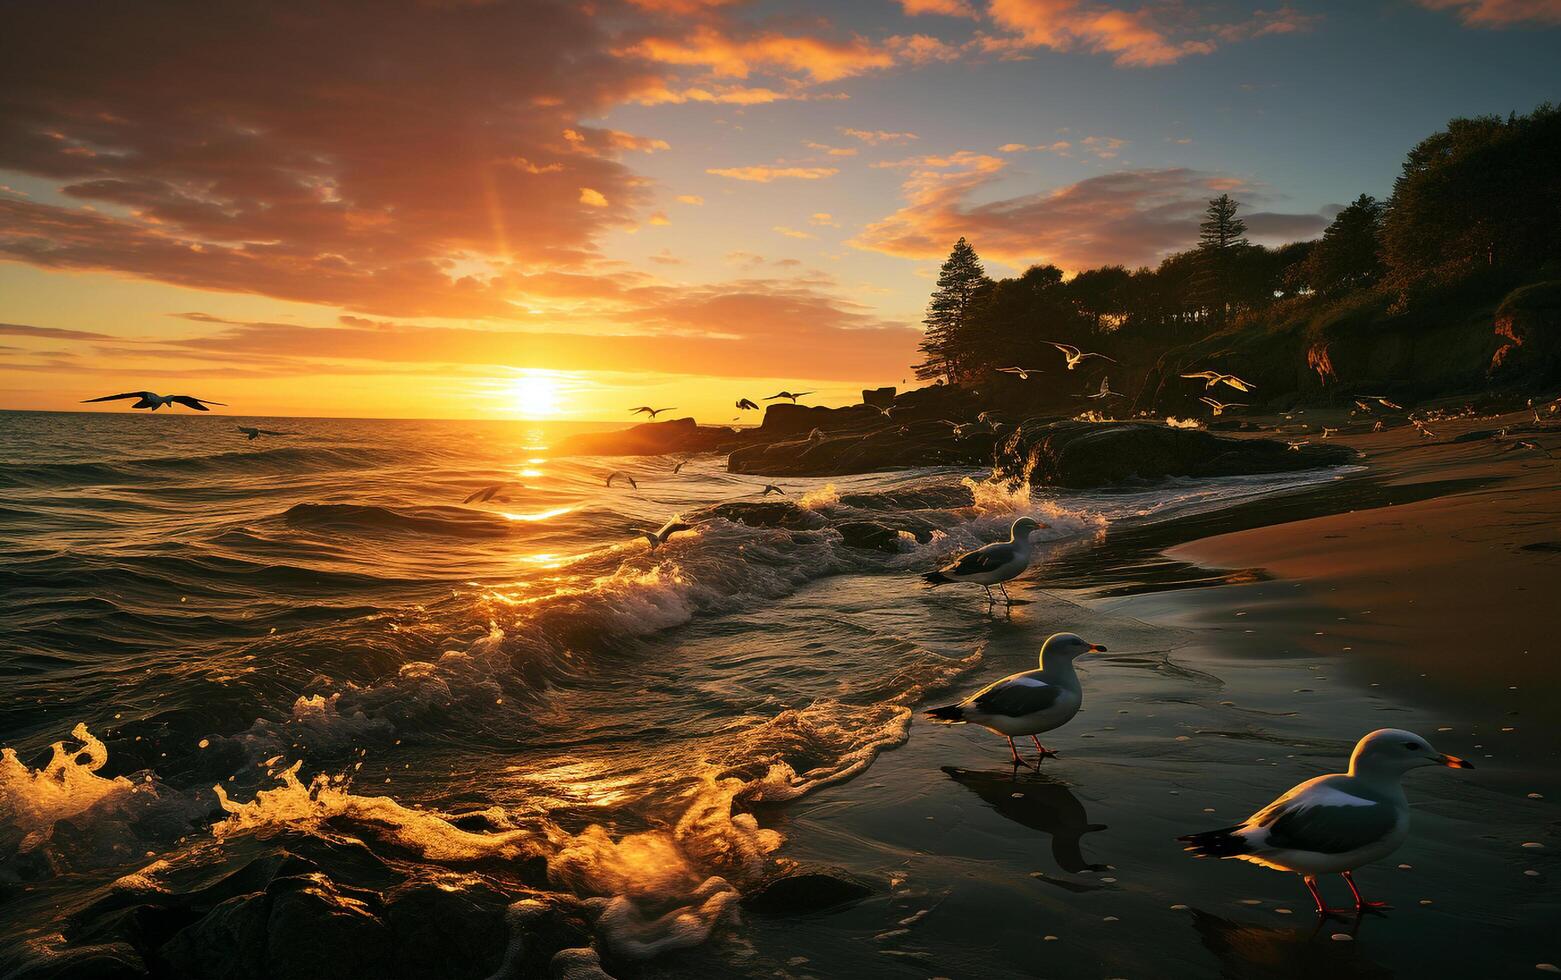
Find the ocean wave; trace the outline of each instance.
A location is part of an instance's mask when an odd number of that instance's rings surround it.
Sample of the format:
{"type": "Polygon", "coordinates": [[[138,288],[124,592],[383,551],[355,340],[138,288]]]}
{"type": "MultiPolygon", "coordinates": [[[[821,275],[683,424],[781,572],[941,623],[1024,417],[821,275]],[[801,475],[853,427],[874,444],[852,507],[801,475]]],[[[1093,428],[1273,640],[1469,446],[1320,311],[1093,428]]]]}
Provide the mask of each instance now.
{"type": "Polygon", "coordinates": [[[278,518],[289,526],[312,531],[362,535],[409,534],[471,538],[500,537],[515,533],[513,522],[483,511],[455,506],[394,507],[374,504],[302,503],[290,507],[278,518]]]}

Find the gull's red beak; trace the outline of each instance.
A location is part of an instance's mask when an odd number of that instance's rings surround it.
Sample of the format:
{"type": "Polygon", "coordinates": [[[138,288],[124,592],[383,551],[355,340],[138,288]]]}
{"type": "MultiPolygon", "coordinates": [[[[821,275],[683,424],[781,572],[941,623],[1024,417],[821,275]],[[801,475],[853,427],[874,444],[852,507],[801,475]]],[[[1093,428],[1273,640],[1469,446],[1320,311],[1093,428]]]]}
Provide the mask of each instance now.
{"type": "Polygon", "coordinates": [[[1440,764],[1451,768],[1460,769],[1472,769],[1475,767],[1469,762],[1459,757],[1443,754],[1437,760],[1440,764]]]}
{"type": "Polygon", "coordinates": [[[1089,652],[1107,652],[1107,648],[1103,645],[1095,644],[1089,644],[1089,652]]]}

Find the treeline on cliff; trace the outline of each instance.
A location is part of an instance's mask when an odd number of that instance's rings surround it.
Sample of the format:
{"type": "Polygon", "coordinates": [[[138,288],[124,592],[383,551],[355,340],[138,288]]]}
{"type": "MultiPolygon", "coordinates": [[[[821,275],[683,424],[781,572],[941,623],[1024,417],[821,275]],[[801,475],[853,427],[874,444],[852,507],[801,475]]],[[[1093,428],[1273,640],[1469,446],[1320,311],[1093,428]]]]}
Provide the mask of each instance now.
{"type": "Polygon", "coordinates": [[[1561,110],[1548,103],[1525,115],[1455,119],[1410,150],[1387,201],[1362,194],[1340,211],[1319,239],[1270,248],[1247,241],[1238,203],[1225,194],[1211,201],[1197,242],[1150,268],[1100,267],[1068,277],[1054,265],[1036,265],[1015,278],[987,278],[974,246],[962,238],[953,248],[929,305],[918,377],[971,385],[993,383],[997,367],[1061,368],[1061,358],[1049,344],[1056,340],[1107,354],[1119,364],[1102,366],[1142,411],[1176,408],[1198,395],[1176,376],[1184,369],[1216,368],[1241,374],[1258,385],[1257,402],[1347,395],[1368,384],[1420,398],[1501,384],[1539,388],[1561,382],[1561,320],[1557,319],[1561,269],[1561,110]]]}

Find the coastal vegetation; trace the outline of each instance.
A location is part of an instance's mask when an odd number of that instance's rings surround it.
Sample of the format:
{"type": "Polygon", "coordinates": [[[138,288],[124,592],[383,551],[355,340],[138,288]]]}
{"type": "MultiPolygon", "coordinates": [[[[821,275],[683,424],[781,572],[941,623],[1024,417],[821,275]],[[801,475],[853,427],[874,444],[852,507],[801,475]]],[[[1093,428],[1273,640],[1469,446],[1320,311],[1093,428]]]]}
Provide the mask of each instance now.
{"type": "MultiPolygon", "coordinates": [[[[1541,388],[1561,380],[1555,295],[1561,290],[1561,198],[1561,109],[1546,103],[1525,116],[1456,118],[1411,149],[1385,202],[1364,193],[1339,210],[1320,238],[1270,247],[1248,241],[1239,203],[1225,193],[1210,201],[1197,243],[1151,267],[1098,266],[1068,275],[1054,264],[1039,264],[1010,279],[987,277],[974,244],[961,238],[945,262],[929,306],[917,377],[967,386],[997,384],[1016,389],[1024,382],[994,374],[1003,365],[1054,368],[1053,340],[1105,353],[1119,363],[1098,365],[1141,411],[1176,409],[1199,394],[1177,378],[1182,369],[1214,368],[1239,374],[1257,384],[1252,400],[1274,408],[1303,401],[1339,402],[1369,386],[1416,399],[1492,388],[1541,388]]],[[[1041,401],[1072,396],[1052,384],[1029,389],[1041,401]]]]}

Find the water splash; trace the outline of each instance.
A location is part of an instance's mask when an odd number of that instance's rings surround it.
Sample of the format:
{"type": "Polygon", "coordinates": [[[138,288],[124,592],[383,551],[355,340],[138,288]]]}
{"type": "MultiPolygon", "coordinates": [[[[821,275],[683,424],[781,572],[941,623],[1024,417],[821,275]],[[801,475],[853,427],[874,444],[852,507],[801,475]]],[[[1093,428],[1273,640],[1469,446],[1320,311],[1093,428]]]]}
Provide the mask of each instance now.
{"type": "Polygon", "coordinates": [[[39,769],[31,769],[21,762],[13,748],[0,749],[0,827],[23,832],[18,850],[28,852],[47,838],[56,822],[78,816],[104,803],[134,792],[135,784],[123,777],[104,778],[96,774],[109,760],[105,744],[91,734],[84,723],[78,723],[70,734],[81,745],[68,748],[64,739],[51,744],[51,759],[39,769]]]}

